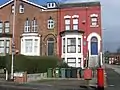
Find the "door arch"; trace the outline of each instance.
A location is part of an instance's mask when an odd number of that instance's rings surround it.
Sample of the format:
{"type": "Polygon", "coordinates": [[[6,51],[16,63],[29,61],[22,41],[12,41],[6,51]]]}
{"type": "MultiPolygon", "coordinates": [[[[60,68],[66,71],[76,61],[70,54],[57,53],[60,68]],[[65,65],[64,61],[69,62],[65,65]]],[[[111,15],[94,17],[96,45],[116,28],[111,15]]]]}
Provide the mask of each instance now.
{"type": "Polygon", "coordinates": [[[97,37],[92,37],[91,40],[91,55],[98,55],[98,41],[97,37]]]}

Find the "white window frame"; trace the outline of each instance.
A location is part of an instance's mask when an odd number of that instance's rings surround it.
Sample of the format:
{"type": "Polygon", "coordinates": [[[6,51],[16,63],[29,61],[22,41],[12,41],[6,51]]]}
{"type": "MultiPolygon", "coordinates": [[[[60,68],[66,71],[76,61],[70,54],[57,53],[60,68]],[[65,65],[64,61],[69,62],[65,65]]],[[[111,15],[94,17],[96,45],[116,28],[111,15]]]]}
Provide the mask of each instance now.
{"type": "Polygon", "coordinates": [[[33,43],[33,39],[25,39],[25,53],[32,53],[33,47],[32,49],[33,43]]]}
{"type": "Polygon", "coordinates": [[[0,53],[5,53],[5,40],[0,40],[0,53]]]}
{"type": "Polygon", "coordinates": [[[67,38],[67,53],[76,53],[76,38],[67,38]],[[72,44],[71,40],[75,40],[74,44],[73,42],[72,44]],[[69,50],[70,48],[70,52],[69,50]],[[69,43],[69,41],[70,41],[70,42],[69,43]]]}
{"type": "Polygon", "coordinates": [[[79,24],[79,19],[77,18],[73,18],[73,30],[78,30],[79,29],[79,25],[78,22],[79,24]]]}
{"type": "Polygon", "coordinates": [[[67,63],[69,66],[74,67],[76,67],[76,58],[67,58],[67,63]],[[72,65],[70,65],[70,64],[71,64],[72,65]],[[75,66],[73,66],[73,65],[74,65],[75,66]]]}
{"type": "Polygon", "coordinates": [[[81,38],[78,38],[78,53],[81,53],[81,38]]]}
{"type": "Polygon", "coordinates": [[[26,19],[24,27],[24,32],[30,32],[30,23],[29,19],[26,19]]]}
{"type": "Polygon", "coordinates": [[[10,51],[10,39],[2,38],[4,39],[0,39],[0,42],[2,41],[3,45],[0,43],[0,53],[3,54],[11,52],[10,51]],[[1,49],[2,47],[3,51],[1,49]],[[7,42],[8,42],[8,43],[7,44],[7,42]],[[1,53],[1,51],[2,51],[2,52],[1,53]]]}
{"type": "Polygon", "coordinates": [[[5,33],[9,33],[10,31],[10,25],[9,21],[6,21],[5,24],[5,33]]]}
{"type": "Polygon", "coordinates": [[[21,54],[29,56],[40,56],[40,36],[39,38],[38,34],[36,34],[32,33],[35,35],[31,36],[30,34],[23,34],[23,37],[21,39],[21,54]],[[31,39],[32,41],[32,48],[31,46],[32,50],[31,48],[32,51],[28,52],[26,52],[26,41],[27,39],[31,39]],[[36,41],[37,41],[37,42],[36,43],[36,41]]]}
{"type": "Polygon", "coordinates": [[[63,53],[65,53],[65,38],[63,38],[63,45],[62,43],[63,47],[63,53]]]}
{"type": "Polygon", "coordinates": [[[3,22],[0,21],[0,33],[4,32],[3,31],[3,22]]]}
{"type": "Polygon", "coordinates": [[[10,51],[10,40],[6,40],[6,53],[9,53],[10,51]]]}
{"type": "Polygon", "coordinates": [[[24,13],[24,6],[25,5],[21,4],[19,6],[19,13],[24,13]]]}
{"type": "Polygon", "coordinates": [[[98,14],[91,14],[90,16],[91,20],[91,24],[90,27],[98,27],[98,14]]]}
{"type": "Polygon", "coordinates": [[[65,30],[70,30],[71,26],[70,28],[70,23],[71,23],[69,18],[68,18],[66,19],[65,20],[65,30]]]}
{"type": "Polygon", "coordinates": [[[49,19],[48,22],[48,29],[53,29],[55,27],[54,22],[54,20],[53,19],[49,19]]]}
{"type": "Polygon", "coordinates": [[[32,20],[32,32],[38,32],[38,28],[37,21],[34,17],[34,20],[32,20]]]}

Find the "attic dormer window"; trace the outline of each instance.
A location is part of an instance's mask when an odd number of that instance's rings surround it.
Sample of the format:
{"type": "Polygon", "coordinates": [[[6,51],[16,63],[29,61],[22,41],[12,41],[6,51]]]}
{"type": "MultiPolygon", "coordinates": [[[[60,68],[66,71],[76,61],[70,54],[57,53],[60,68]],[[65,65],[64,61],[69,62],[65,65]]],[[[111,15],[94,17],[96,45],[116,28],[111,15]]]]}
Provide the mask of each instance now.
{"type": "Polygon", "coordinates": [[[55,8],[56,6],[56,4],[52,2],[48,3],[47,4],[47,8],[55,8]]]}
{"type": "Polygon", "coordinates": [[[25,5],[21,4],[19,6],[19,13],[24,13],[24,6],[25,5]]]}

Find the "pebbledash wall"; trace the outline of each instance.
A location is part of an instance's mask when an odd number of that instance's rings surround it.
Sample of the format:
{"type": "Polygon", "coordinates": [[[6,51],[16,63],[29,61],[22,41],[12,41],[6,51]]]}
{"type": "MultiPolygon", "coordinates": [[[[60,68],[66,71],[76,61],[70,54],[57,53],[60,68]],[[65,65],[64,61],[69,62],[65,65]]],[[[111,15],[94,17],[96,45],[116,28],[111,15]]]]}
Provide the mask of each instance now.
{"type": "MultiPolygon", "coordinates": [[[[15,51],[21,54],[29,56],[53,55],[57,55],[62,58],[64,62],[67,62],[69,66],[76,67],[80,67],[84,68],[86,57],[89,50],[89,66],[96,66],[98,63],[98,57],[99,53],[102,53],[102,44],[101,23],[101,9],[100,2],[91,2],[63,3],[59,4],[55,2],[49,2],[44,6],[36,4],[28,0],[16,0],[16,10],[15,8],[16,13],[15,18],[16,18],[15,23],[15,35],[14,33],[15,38],[14,39],[15,51]]],[[[0,6],[0,53],[9,53],[11,54],[13,43],[12,45],[13,26],[14,0],[11,0],[0,6]]]]}

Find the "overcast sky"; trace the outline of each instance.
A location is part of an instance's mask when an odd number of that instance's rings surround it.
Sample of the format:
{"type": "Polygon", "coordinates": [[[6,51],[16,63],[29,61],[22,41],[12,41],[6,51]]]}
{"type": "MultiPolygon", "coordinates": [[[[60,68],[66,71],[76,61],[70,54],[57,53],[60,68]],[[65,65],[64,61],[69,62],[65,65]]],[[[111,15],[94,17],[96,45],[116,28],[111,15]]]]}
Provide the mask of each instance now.
{"type": "MultiPolygon", "coordinates": [[[[114,47],[118,47],[120,44],[120,29],[119,31],[120,27],[120,21],[119,23],[120,19],[120,10],[119,12],[120,8],[120,0],[68,0],[71,1],[99,1],[101,2],[102,16],[102,21],[103,35],[103,39],[105,47],[109,45],[110,50],[112,46],[113,47],[115,46],[113,45],[117,45],[114,47]],[[115,43],[112,43],[113,42],[115,43]]],[[[57,1],[55,0],[29,0],[35,2],[39,4],[41,4],[45,3],[49,1],[57,1]]],[[[0,0],[0,2],[1,4],[7,2],[5,1],[10,1],[8,0],[0,0]]],[[[56,0],[59,1],[67,1],[65,0],[56,0]]]]}

